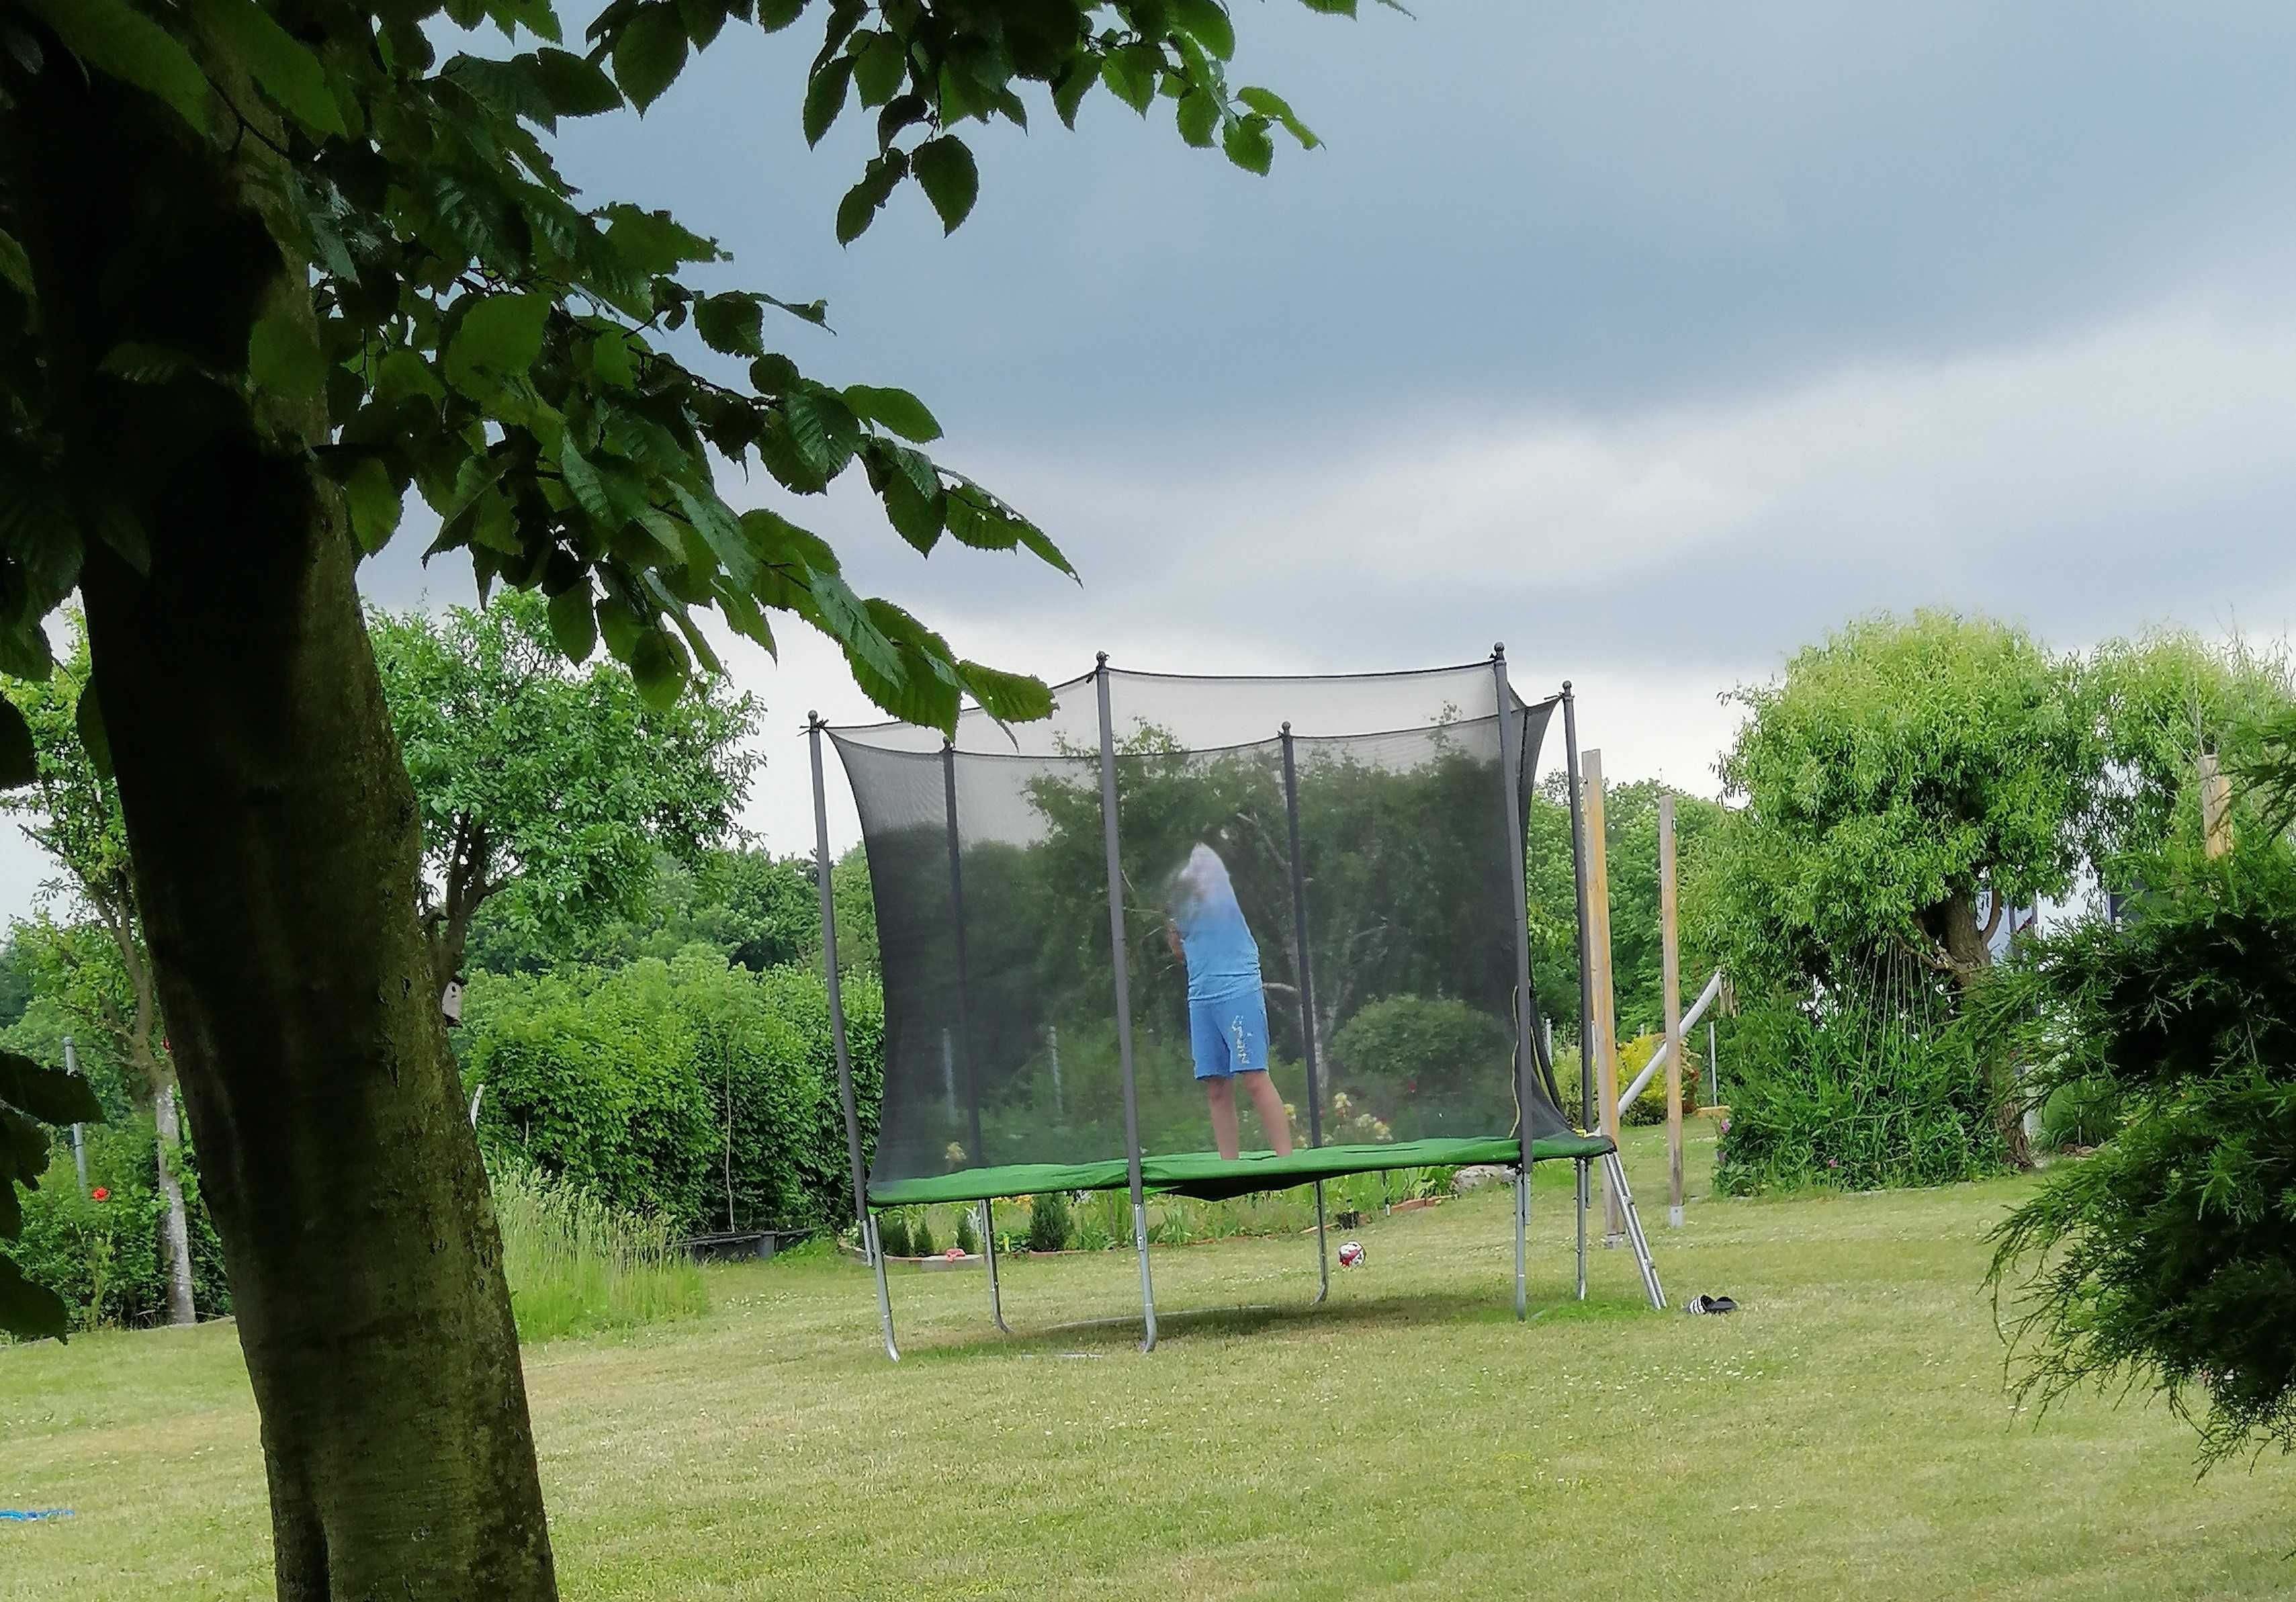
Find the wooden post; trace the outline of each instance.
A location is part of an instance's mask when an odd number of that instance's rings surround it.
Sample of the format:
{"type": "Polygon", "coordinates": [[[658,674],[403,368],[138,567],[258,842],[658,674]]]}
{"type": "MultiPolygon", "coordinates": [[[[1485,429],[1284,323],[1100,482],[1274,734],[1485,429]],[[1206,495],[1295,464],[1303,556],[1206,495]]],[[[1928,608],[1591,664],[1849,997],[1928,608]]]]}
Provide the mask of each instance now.
{"type": "Polygon", "coordinates": [[[1678,928],[1675,804],[1671,793],[1661,793],[1658,802],[1660,895],[1662,957],[1661,986],[1667,1055],[1666,1085],[1669,1179],[1669,1226],[1680,1228],[1684,1220],[1682,1064],[1685,1047],[1681,1020],[1679,932],[1678,928]]]}
{"type": "MultiPolygon", "coordinates": [[[[1601,1131],[1615,1143],[1620,1134],[1614,1000],[1605,838],[1604,789],[1600,750],[1588,750],[1583,754],[1584,813],[1587,840],[1589,950],[1593,1002],[1591,1016],[1582,1021],[1582,1050],[1594,1052],[1601,1131]]],[[[1605,1247],[1618,1247],[1625,1238],[1625,1221],[1620,1202],[1612,1187],[1604,1185],[1605,1247]]]]}
{"type": "Polygon", "coordinates": [[[2203,752],[2199,758],[2202,809],[2206,855],[2212,859],[2224,855],[2232,845],[2230,776],[2221,771],[2218,754],[2203,752]]]}

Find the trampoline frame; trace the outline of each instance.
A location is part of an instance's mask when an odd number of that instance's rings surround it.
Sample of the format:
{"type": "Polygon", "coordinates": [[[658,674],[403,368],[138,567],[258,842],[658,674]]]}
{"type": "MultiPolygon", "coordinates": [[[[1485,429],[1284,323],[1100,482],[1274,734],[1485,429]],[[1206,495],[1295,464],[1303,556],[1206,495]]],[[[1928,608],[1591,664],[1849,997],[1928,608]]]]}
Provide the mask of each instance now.
{"type": "MultiPolygon", "coordinates": [[[[1519,1320],[1528,1318],[1528,1244],[1532,1156],[1527,1113],[1540,1077],[1554,1084],[1533,990],[1528,924],[1524,817],[1521,801],[1521,731],[1512,695],[1504,643],[1490,654],[1500,742],[1502,823],[1507,842],[1515,937],[1514,1049],[1516,1130],[1522,1150],[1513,1178],[1514,1309],[1519,1320]]],[[[1112,953],[1111,976],[1124,1102],[1127,1175],[1141,1290],[1144,1354],[1158,1344],[1158,1321],[1149,1249],[1131,1015],[1129,944],[1124,922],[1115,739],[1107,653],[1099,653],[1094,674],[1099,723],[1099,758],[1112,953]]],[[[817,880],[828,1006],[863,1251],[873,1272],[883,1346],[890,1360],[899,1360],[885,1259],[868,1186],[839,973],[822,739],[828,727],[815,711],[807,719],[815,812],[817,880]]],[[[1287,719],[1279,731],[1287,820],[1294,942],[1311,1148],[1322,1146],[1319,1085],[1292,726],[1287,719]]],[[[980,1097],[969,1028],[967,960],[954,742],[944,739],[942,755],[958,993],[955,1029],[962,1046],[974,1152],[981,1152],[980,1097]]],[[[1561,687],[1574,876],[1582,1028],[1592,1011],[1590,891],[1573,689],[1567,679],[1561,687]]],[[[1575,1161],[1577,1298],[1586,1300],[1592,1158],[1575,1161]]],[[[1004,1334],[1013,1334],[1003,1315],[991,1199],[981,1198],[982,1248],[993,1323],[1004,1334]]],[[[1324,1179],[1314,1179],[1318,1287],[1310,1307],[1328,1300],[1330,1276],[1324,1179]]],[[[1666,1305],[1645,1238],[1630,1220],[1629,1235],[1652,1307],[1666,1305]]],[[[1581,1125],[1594,1125],[1594,1087],[1590,1056],[1581,1047],[1581,1125]]],[[[1628,1193],[1616,1150],[1603,1156],[1606,1175],[1623,1196],[1628,1193]]]]}

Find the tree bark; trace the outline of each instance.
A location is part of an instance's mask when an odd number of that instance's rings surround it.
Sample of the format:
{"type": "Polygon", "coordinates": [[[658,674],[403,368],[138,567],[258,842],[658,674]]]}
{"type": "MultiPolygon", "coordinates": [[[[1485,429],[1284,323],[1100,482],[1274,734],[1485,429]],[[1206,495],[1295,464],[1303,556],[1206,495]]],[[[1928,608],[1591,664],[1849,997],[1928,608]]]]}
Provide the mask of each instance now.
{"type": "Polygon", "coordinates": [[[266,159],[253,137],[226,151],[192,140],[148,98],[86,77],[54,49],[48,67],[0,116],[0,139],[40,295],[44,357],[60,393],[72,472],[111,475],[131,497],[150,550],[147,572],[92,541],[81,578],[93,647],[94,688],[109,733],[157,986],[226,1258],[262,1429],[281,1598],[554,1598],[555,1583],[497,1230],[439,1014],[415,907],[420,825],[362,622],[340,499],[313,479],[307,448],[325,439],[318,403],[120,382],[101,373],[102,357],[124,340],[171,346],[238,370],[256,308],[267,297],[309,305],[301,268],[286,269],[258,214],[249,163],[266,159]]]}
{"type": "Polygon", "coordinates": [[[166,1204],[161,1227],[161,1242],[168,1267],[170,1325],[193,1325],[197,1319],[186,1204],[171,1154],[181,1148],[181,1133],[173,1086],[156,1086],[154,1107],[157,1135],[155,1155],[156,1178],[166,1204]]]}

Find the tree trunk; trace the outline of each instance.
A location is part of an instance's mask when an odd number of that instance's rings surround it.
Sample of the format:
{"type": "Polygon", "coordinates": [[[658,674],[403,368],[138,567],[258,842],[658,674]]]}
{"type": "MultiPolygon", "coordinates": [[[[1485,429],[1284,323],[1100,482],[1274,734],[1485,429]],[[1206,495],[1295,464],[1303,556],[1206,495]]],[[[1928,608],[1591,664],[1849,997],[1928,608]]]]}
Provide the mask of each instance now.
{"type": "Polygon", "coordinates": [[[185,1200],[170,1154],[181,1149],[181,1133],[173,1086],[156,1085],[154,1105],[157,1135],[155,1165],[158,1182],[167,1205],[161,1226],[161,1242],[168,1267],[169,1324],[184,1327],[197,1321],[185,1200]]]}
{"type": "Polygon", "coordinates": [[[435,997],[414,903],[420,825],[364,628],[340,498],[316,485],[305,448],[325,437],[321,407],[259,394],[250,407],[219,386],[133,384],[102,374],[102,357],[124,340],[172,346],[237,371],[257,307],[268,297],[308,309],[303,269],[286,269],[255,210],[258,137],[223,149],[192,140],[149,98],[86,77],[54,48],[35,83],[0,112],[0,158],[18,201],[42,307],[39,334],[74,472],[128,494],[149,547],[148,572],[93,543],[82,572],[98,702],[110,738],[158,989],[226,1257],[261,1427],[272,1502],[277,1590],[281,1598],[554,1598],[554,1579],[498,1234],[435,997]]]}

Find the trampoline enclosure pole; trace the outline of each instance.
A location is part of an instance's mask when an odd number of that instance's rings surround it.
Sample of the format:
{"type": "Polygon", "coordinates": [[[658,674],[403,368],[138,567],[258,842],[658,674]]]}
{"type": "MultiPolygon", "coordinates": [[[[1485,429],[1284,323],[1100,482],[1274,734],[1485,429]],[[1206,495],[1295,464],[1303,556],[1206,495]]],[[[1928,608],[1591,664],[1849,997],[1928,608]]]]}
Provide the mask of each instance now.
{"type": "MultiPolygon", "coordinates": [[[[1595,1130],[1594,1075],[1587,1022],[1593,1014],[1588,914],[1589,883],[1585,850],[1581,784],[1574,692],[1567,679],[1562,688],[1576,911],[1577,949],[1579,980],[1581,1130],[1595,1130]]],[[[1577,1163],[1577,1293],[1582,1302],[1587,1295],[1587,1219],[1591,1201],[1592,1176],[1590,1162],[1581,1157],[1577,1163]]]]}
{"type": "Polygon", "coordinates": [[[1503,643],[1494,646],[1492,660],[1499,720],[1503,812],[1516,963],[1515,1018],[1517,1039],[1515,1057],[1521,1182],[1517,1210],[1517,1316],[1526,1313],[1523,1234],[1527,1231],[1534,1147],[1531,1115],[1537,1065],[1528,924],[1524,817],[1521,805],[1522,768],[1527,760],[1521,724],[1514,711],[1503,643]]]}
{"type": "Polygon", "coordinates": [[[972,1165],[980,1167],[989,1166],[982,1132],[980,1091],[969,1023],[969,970],[957,805],[955,756],[953,743],[944,743],[943,761],[956,982],[955,1040],[963,1059],[963,1072],[968,1107],[972,1165]]]}
{"type": "MultiPolygon", "coordinates": [[[[1318,1052],[1316,1038],[1299,813],[1294,739],[1289,720],[1281,725],[1281,743],[1288,833],[1290,876],[1294,916],[1295,967],[1308,1101],[1310,1146],[1320,1146],[1320,1097],[1318,1052]]],[[[1319,1272],[1318,1303],[1329,1296],[1329,1269],[1324,1183],[1319,1178],[1315,1186],[1319,1272]]]]}
{"type": "Polygon", "coordinates": [[[870,1245],[870,1255],[875,1256],[867,1199],[859,1120],[841,1000],[841,988],[837,955],[831,857],[827,835],[821,723],[817,713],[809,715],[808,725],[813,794],[816,826],[817,885],[823,932],[826,990],[841,1104],[847,1135],[857,1218],[870,1245]]]}
{"type": "Polygon", "coordinates": [[[1128,943],[1125,923],[1119,818],[1119,801],[1111,686],[1105,652],[1097,655],[1096,682],[1101,742],[1101,775],[1116,1022],[1122,1082],[1128,1179],[1144,1310],[1144,1351],[1153,1351],[1157,1331],[1148,1249],[1132,1025],[1129,1010],[1128,943]]]}

